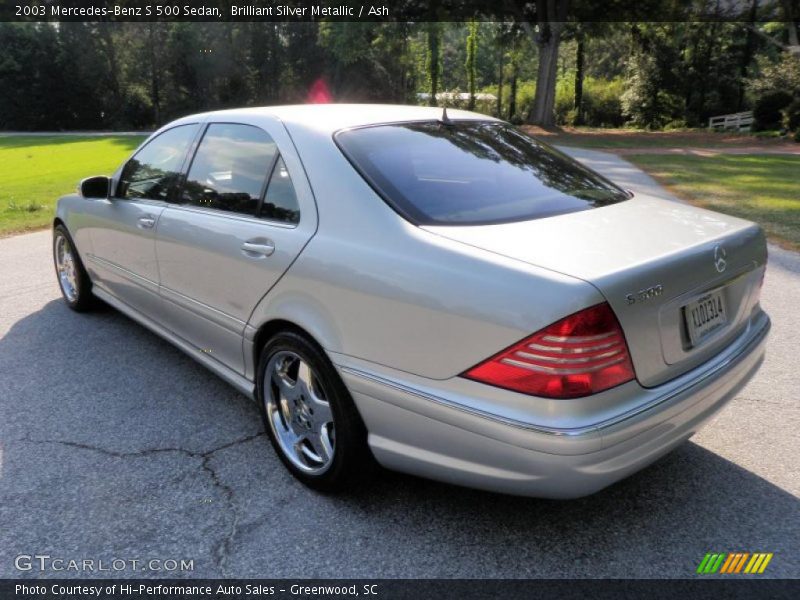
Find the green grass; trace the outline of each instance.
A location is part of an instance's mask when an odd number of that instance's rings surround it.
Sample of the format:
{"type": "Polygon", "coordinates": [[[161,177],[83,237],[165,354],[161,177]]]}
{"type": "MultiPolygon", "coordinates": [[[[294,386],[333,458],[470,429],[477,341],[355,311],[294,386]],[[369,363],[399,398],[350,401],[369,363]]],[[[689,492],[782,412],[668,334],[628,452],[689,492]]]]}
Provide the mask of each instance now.
{"type": "Polygon", "coordinates": [[[699,206],[755,221],[763,227],[771,239],[790,249],[800,250],[800,156],[774,155],[732,155],[718,154],[709,157],[665,155],[629,155],[624,157],[645,170],[678,195],[699,206]]]}
{"type": "Polygon", "coordinates": [[[110,175],[144,138],[137,136],[119,136],[87,137],[67,135],[51,136],[0,136],[0,235],[49,226],[53,219],[55,202],[59,196],[73,192],[81,179],[94,175],[110,175]]]}

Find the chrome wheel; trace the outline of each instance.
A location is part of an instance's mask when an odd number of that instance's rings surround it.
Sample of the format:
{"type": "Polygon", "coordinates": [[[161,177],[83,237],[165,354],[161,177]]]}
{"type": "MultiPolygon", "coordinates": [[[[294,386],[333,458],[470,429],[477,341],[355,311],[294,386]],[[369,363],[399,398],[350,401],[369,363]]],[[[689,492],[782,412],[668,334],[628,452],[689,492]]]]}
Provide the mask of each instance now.
{"type": "Polygon", "coordinates": [[[78,296],[77,267],[71,244],[63,234],[57,234],[54,246],[55,262],[60,286],[64,295],[69,302],[75,302],[78,296]]]}
{"type": "Polygon", "coordinates": [[[332,465],[335,449],[335,434],[333,417],[327,395],[319,378],[307,362],[292,351],[279,351],[268,361],[264,376],[264,398],[267,420],[277,442],[286,457],[301,471],[315,475],[325,472],[332,465]]]}

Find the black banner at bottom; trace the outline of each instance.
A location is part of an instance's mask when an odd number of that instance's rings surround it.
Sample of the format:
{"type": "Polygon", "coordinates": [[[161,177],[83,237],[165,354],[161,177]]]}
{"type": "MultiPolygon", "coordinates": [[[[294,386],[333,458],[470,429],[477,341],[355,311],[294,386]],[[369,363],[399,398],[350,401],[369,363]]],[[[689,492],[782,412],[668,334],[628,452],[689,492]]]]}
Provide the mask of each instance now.
{"type": "Polygon", "coordinates": [[[58,580],[50,579],[0,580],[0,599],[31,600],[169,600],[174,599],[189,600],[275,599],[296,600],[319,598],[335,600],[358,598],[369,600],[477,599],[502,598],[570,599],[574,598],[611,599],[643,598],[657,600],[670,598],[781,599],[800,599],[800,579],[773,579],[700,578],[677,580],[466,580],[462,579],[398,580],[284,580],[251,579],[239,580],[201,580],[181,579],[159,580],[96,580],[88,579],[58,580]]]}

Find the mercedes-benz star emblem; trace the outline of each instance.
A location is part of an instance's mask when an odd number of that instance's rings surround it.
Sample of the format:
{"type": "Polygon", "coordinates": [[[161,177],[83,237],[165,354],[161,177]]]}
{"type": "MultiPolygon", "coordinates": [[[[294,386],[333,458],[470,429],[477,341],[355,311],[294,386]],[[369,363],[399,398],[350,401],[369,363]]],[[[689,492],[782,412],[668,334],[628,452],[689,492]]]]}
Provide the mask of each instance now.
{"type": "Polygon", "coordinates": [[[714,263],[716,270],[720,273],[724,272],[727,266],[727,260],[726,262],[727,253],[725,248],[721,245],[716,245],[714,249],[714,263]]]}

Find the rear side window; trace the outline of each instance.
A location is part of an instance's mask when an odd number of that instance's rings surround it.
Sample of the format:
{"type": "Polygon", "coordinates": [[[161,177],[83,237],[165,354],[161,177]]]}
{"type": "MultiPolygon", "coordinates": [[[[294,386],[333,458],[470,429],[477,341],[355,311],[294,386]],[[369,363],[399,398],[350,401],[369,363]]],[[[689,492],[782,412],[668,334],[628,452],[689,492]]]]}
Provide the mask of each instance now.
{"type": "Polygon", "coordinates": [[[279,157],[275,164],[268,186],[266,196],[261,208],[260,216],[269,219],[295,224],[299,222],[300,212],[295,190],[283,158],[279,157]]]}
{"type": "Polygon", "coordinates": [[[206,207],[236,213],[255,216],[258,212],[266,181],[277,156],[277,146],[270,136],[263,130],[254,126],[238,124],[212,124],[207,129],[197,150],[183,188],[182,201],[191,205],[206,207]]]}
{"type": "Polygon", "coordinates": [[[139,199],[168,200],[178,181],[181,167],[189,147],[197,131],[197,125],[193,124],[174,127],[160,134],[145,145],[124,167],[117,190],[117,197],[131,199],[139,199]]]}
{"type": "Polygon", "coordinates": [[[413,222],[423,225],[461,225],[498,223],[535,219],[607,205],[627,199],[628,195],[612,183],[557,151],[502,123],[478,121],[456,121],[446,124],[437,121],[372,126],[339,132],[335,138],[342,151],[373,188],[398,212],[413,222]]]}

